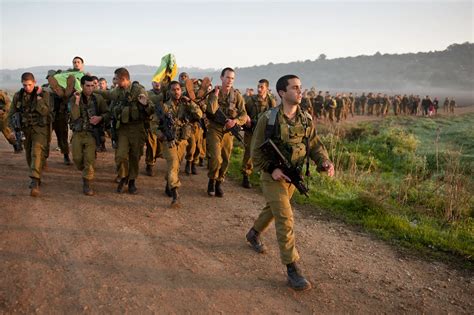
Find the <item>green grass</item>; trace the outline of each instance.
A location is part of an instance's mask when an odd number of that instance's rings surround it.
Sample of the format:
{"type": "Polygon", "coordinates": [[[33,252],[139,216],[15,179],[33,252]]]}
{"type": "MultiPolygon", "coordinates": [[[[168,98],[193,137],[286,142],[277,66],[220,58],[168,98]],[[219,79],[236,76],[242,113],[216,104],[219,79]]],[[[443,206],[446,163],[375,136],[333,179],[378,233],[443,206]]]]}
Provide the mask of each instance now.
{"type": "MultiPolygon", "coordinates": [[[[426,253],[460,258],[469,269],[474,267],[474,201],[470,193],[474,190],[473,170],[474,166],[474,113],[450,118],[393,117],[380,121],[334,129],[323,125],[319,132],[337,168],[336,177],[330,178],[311,169],[313,175],[308,182],[311,189],[309,199],[296,193],[294,198],[297,203],[305,204],[359,227],[385,240],[426,253]],[[454,199],[454,215],[446,210],[453,182],[458,185],[454,199]]],[[[242,155],[242,148],[236,145],[232,156],[229,175],[240,180],[241,176],[240,171],[242,155]]],[[[258,185],[258,174],[252,174],[251,181],[254,185],[258,185]]]]}

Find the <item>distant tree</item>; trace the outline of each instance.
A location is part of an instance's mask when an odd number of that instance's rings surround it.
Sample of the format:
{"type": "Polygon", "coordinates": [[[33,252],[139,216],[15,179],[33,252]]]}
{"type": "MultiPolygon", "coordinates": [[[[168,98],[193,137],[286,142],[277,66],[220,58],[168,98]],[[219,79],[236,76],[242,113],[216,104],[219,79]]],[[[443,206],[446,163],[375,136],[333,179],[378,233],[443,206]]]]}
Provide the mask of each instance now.
{"type": "Polygon", "coordinates": [[[327,56],[324,54],[320,54],[318,58],[318,60],[326,60],[327,56]]]}
{"type": "Polygon", "coordinates": [[[378,57],[381,56],[381,53],[378,51],[373,55],[378,57]]]}

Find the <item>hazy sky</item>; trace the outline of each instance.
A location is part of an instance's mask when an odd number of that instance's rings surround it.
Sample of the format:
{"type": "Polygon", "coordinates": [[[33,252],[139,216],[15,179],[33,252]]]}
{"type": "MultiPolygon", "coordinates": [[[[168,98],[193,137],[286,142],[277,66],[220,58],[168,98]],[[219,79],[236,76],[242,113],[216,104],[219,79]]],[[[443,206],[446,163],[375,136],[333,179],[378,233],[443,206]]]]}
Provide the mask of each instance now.
{"type": "Polygon", "coordinates": [[[452,43],[473,42],[473,1],[334,1],[330,2],[312,1],[152,1],[32,1],[28,2],[1,0],[1,42],[0,69],[10,69],[43,65],[69,65],[73,56],[81,55],[89,65],[118,66],[136,64],[158,65],[162,55],[172,52],[176,57],[178,66],[194,66],[204,68],[238,67],[311,59],[316,59],[322,52],[330,58],[352,56],[364,54],[371,55],[378,51],[382,53],[399,53],[438,50],[442,50],[452,43]]]}

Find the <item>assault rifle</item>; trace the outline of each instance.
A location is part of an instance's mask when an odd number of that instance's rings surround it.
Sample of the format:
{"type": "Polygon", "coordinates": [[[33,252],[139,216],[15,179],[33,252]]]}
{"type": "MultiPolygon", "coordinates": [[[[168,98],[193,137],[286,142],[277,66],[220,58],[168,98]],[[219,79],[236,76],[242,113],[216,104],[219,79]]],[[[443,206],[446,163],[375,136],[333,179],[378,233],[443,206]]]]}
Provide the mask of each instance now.
{"type": "Polygon", "coordinates": [[[117,118],[113,114],[110,123],[110,130],[112,145],[113,149],[117,149],[118,140],[117,127],[117,118]]]}
{"type": "MultiPolygon", "coordinates": [[[[92,129],[92,133],[96,143],[96,150],[99,150],[102,146],[102,135],[104,132],[103,122],[102,121],[97,124],[98,125],[93,125],[91,124],[92,129]]],[[[99,116],[98,113],[98,107],[97,102],[94,96],[93,95],[92,103],[92,107],[88,109],[89,118],[90,117],[95,116],[99,116]]]]}
{"type": "Polygon", "coordinates": [[[22,124],[21,113],[16,111],[13,115],[13,117],[12,126],[14,130],[16,141],[15,145],[15,150],[17,151],[21,151],[22,149],[22,144],[25,139],[25,137],[22,130],[21,131],[22,124]]]}
{"type": "Polygon", "coordinates": [[[301,175],[302,167],[298,167],[292,166],[290,162],[286,158],[270,138],[269,138],[259,147],[268,159],[270,159],[277,168],[281,169],[284,174],[289,178],[291,183],[297,188],[299,192],[307,197],[309,190],[304,183],[304,179],[301,175]]]}
{"type": "MultiPolygon", "coordinates": [[[[221,108],[218,108],[216,112],[214,113],[213,117],[215,122],[221,125],[225,125],[228,119],[229,119],[222,110],[221,108]]],[[[231,128],[226,130],[230,132],[231,132],[232,135],[237,138],[237,140],[244,144],[244,140],[240,133],[242,127],[236,124],[231,128]]]]}
{"type": "Polygon", "coordinates": [[[161,129],[170,148],[175,144],[176,137],[175,120],[171,114],[170,112],[165,113],[160,105],[157,105],[155,110],[156,114],[156,115],[159,119],[159,125],[163,127],[159,129],[161,129]]]}

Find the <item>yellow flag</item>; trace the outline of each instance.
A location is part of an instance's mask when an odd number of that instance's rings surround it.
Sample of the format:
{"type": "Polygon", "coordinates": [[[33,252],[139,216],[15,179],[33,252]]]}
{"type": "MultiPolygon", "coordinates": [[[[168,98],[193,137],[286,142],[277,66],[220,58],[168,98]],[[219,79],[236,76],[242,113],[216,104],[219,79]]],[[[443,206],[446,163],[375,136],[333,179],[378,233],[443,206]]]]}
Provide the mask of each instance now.
{"type": "Polygon", "coordinates": [[[177,75],[177,71],[178,71],[176,62],[175,58],[173,54],[167,54],[161,58],[161,63],[154,75],[152,81],[156,82],[160,82],[164,80],[166,77],[170,81],[177,75]]]}

